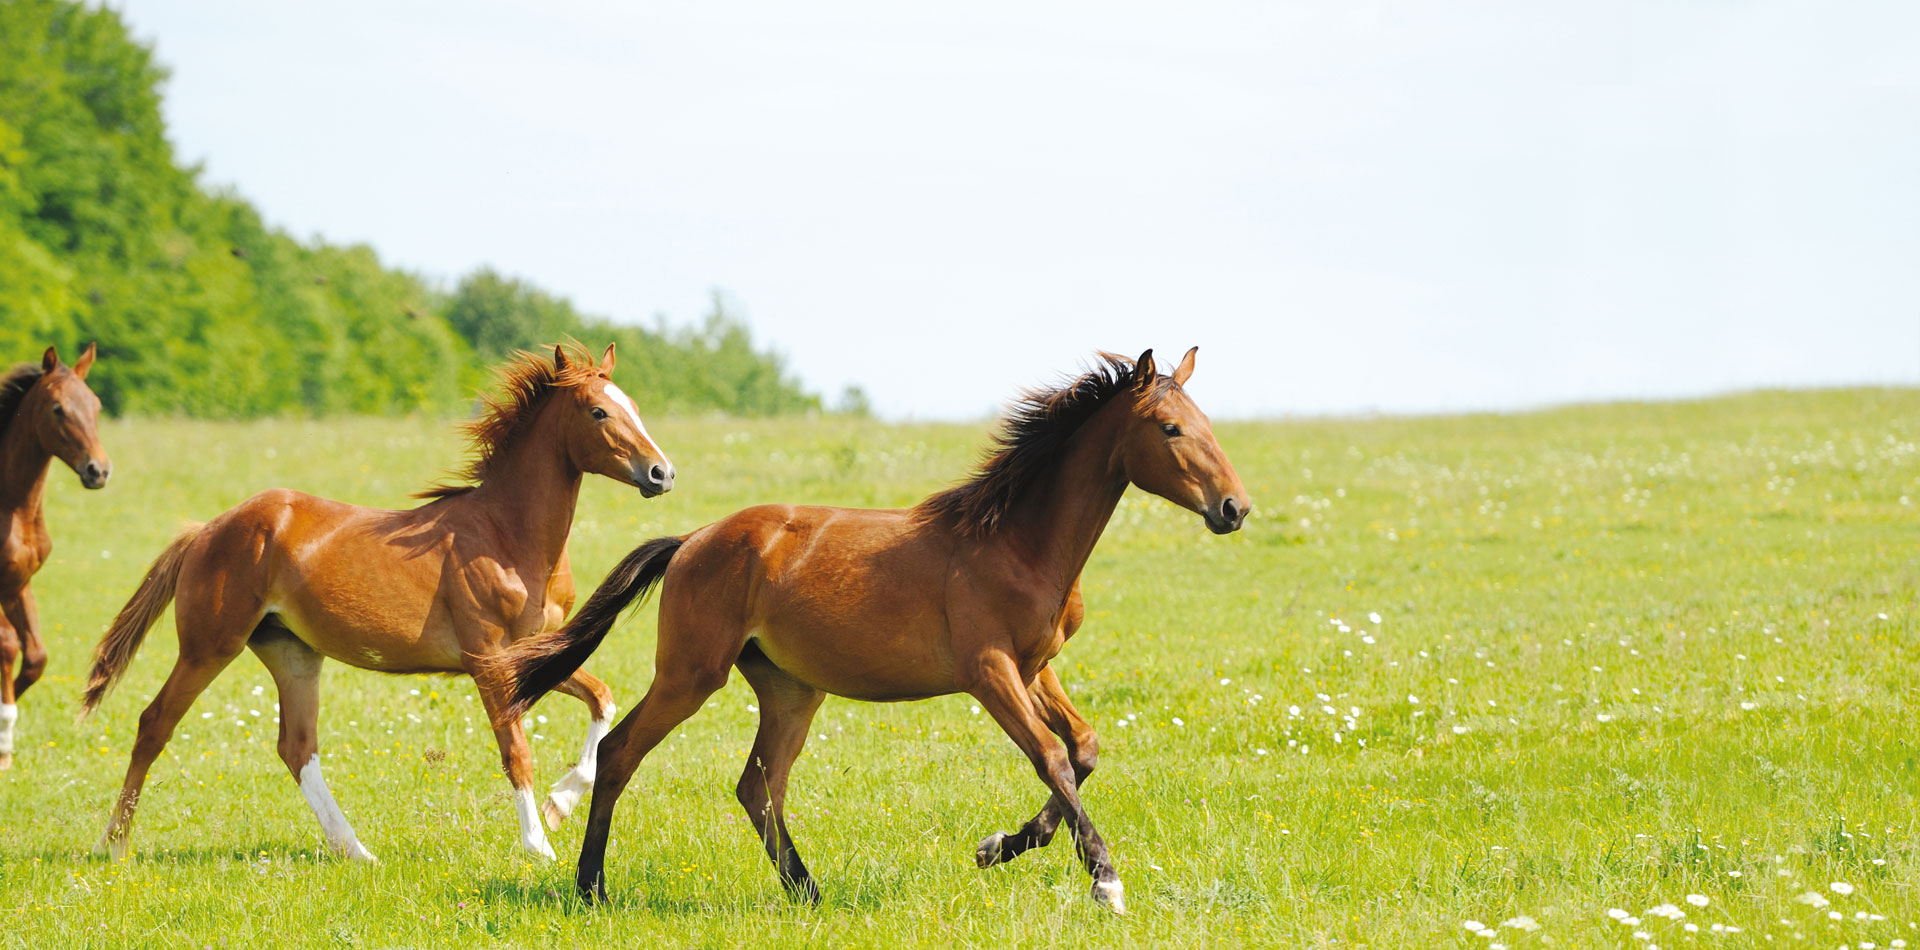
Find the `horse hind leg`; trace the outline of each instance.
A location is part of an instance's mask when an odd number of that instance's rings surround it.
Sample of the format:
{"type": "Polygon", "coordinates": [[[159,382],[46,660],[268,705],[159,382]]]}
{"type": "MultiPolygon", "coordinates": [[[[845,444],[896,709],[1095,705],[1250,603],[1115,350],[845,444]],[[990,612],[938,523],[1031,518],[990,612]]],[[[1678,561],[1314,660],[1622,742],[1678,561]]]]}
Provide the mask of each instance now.
{"type": "Polygon", "coordinates": [[[576,889],[588,900],[606,899],[604,871],[605,855],[616,802],[645,756],[678,725],[700,709],[706,698],[726,684],[727,666],[685,665],[672,661],[665,648],[656,664],[657,675],[638,705],[619,722],[601,743],[598,765],[581,852],[576,871],[576,889]]]}
{"type": "Polygon", "coordinates": [[[176,603],[176,622],[180,637],[180,654],[165,684],[139,717],[138,731],[123,784],[105,831],[94,850],[110,852],[115,861],[124,859],[129,851],[132,820],[148,771],[170,739],[177,724],[205,688],[239,654],[259,617],[241,618],[245,623],[223,622],[176,603]],[[204,636],[191,636],[189,631],[208,631],[204,636]]]}
{"type": "Polygon", "coordinates": [[[257,627],[248,644],[275,681],[280,707],[278,753],[299,787],[300,792],[320,822],[330,850],[339,857],[374,862],[374,856],[362,845],[322,777],[317,728],[319,705],[319,679],[324,656],[290,631],[277,617],[269,614],[257,627]]]}
{"type": "Polygon", "coordinates": [[[798,854],[784,819],[784,805],[790,769],[805,743],[812,722],[825,694],[773,666],[764,656],[751,648],[737,666],[755,692],[760,706],[760,721],[755,741],[735,794],[757,831],[783,885],[794,898],[815,904],[821,899],[818,888],[798,854]]]}
{"type": "Polygon", "coordinates": [[[585,741],[578,762],[553,785],[540,810],[547,829],[558,831],[565,819],[592,788],[597,770],[597,755],[599,743],[610,730],[617,710],[611,698],[611,693],[603,681],[583,670],[578,670],[555,690],[578,698],[589,707],[590,719],[585,741]]]}

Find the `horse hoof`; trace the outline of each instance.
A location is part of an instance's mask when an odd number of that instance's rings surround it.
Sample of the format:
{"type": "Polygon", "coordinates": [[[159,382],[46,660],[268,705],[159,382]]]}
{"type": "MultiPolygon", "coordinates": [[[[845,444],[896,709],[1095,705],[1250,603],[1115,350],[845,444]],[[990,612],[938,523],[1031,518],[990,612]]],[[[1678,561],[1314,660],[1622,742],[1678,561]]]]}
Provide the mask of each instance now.
{"type": "Polygon", "coordinates": [[[787,884],[787,889],[789,896],[793,901],[811,906],[818,906],[821,901],[821,896],[817,885],[810,877],[800,882],[787,884]]]}
{"type": "Polygon", "coordinates": [[[976,861],[977,867],[984,869],[1004,861],[1004,842],[1007,834],[1003,832],[996,832],[984,838],[976,847],[976,861]]]}
{"type": "Polygon", "coordinates": [[[115,862],[120,862],[126,860],[130,852],[130,841],[126,838],[113,838],[109,836],[104,836],[94,845],[93,853],[97,856],[104,856],[115,862]]]}
{"type": "Polygon", "coordinates": [[[541,810],[542,820],[549,831],[558,831],[561,827],[568,814],[559,805],[551,794],[543,804],[541,810]]]}
{"type": "Polygon", "coordinates": [[[10,769],[13,763],[13,753],[0,753],[0,771],[6,771],[10,769]]]}
{"type": "Polygon", "coordinates": [[[557,860],[557,855],[545,838],[533,841],[521,841],[523,848],[529,853],[546,861],[552,861],[557,860]]]}
{"type": "Polygon", "coordinates": [[[1092,889],[1092,897],[1096,903],[1104,906],[1117,915],[1125,916],[1126,912],[1123,886],[1119,880],[1103,882],[1095,882],[1092,889]]]}

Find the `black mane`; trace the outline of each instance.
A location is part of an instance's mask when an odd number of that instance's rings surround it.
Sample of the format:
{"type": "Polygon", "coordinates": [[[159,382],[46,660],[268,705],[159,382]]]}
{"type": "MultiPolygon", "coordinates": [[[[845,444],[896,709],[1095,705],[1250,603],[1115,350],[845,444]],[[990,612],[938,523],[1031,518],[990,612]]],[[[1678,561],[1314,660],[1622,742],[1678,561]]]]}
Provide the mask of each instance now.
{"type": "MultiPolygon", "coordinates": [[[[1134,360],[1102,352],[1094,368],[1055,387],[1024,390],[1011,406],[994,440],[996,446],[967,481],[926,498],[915,509],[923,515],[948,522],[961,536],[975,538],[991,534],[1025,491],[1056,463],[1072,434],[1105,404],[1140,385],[1134,360]]],[[[1146,398],[1157,400],[1172,387],[1172,379],[1161,375],[1152,382],[1153,392],[1146,398]]]]}

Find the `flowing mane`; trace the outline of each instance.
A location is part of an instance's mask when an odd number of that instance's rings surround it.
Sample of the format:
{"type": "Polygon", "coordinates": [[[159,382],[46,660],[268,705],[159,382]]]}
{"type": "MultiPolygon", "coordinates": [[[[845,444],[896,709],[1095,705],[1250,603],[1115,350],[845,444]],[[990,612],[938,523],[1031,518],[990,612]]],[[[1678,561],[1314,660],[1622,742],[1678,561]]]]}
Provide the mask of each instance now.
{"type": "Polygon", "coordinates": [[[564,345],[568,360],[567,368],[560,370],[549,356],[526,351],[517,351],[499,371],[498,394],[483,394],[481,415],[461,427],[469,439],[469,458],[464,468],[453,476],[461,483],[437,483],[413,494],[416,498],[439,499],[469,492],[485,480],[491,462],[528,427],[545,397],[555,391],[584,383],[601,375],[598,367],[577,344],[564,345]]]}
{"type": "MultiPolygon", "coordinates": [[[[924,516],[947,522],[964,537],[977,538],[991,535],[1024,492],[1055,464],[1073,433],[1102,406],[1138,385],[1134,360],[1116,354],[1101,352],[1093,368],[1054,387],[1024,390],[1012,404],[994,439],[995,446],[968,480],[924,499],[915,509],[924,516]]],[[[1170,377],[1158,376],[1146,398],[1157,401],[1173,386],[1170,377]]]]}
{"type": "Polygon", "coordinates": [[[34,363],[20,363],[0,375],[0,435],[4,435],[15,416],[26,394],[45,374],[41,365],[34,363]]]}

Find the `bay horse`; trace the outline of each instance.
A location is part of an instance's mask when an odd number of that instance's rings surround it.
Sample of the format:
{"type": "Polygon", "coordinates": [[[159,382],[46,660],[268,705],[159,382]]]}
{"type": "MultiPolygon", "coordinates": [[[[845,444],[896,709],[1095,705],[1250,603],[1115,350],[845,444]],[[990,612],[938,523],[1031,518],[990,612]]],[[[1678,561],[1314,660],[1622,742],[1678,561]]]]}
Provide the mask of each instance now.
{"type": "Polygon", "coordinates": [[[91,342],[72,367],[63,366],[54,347],[48,347],[38,365],[23,362],[0,376],[0,518],[0,625],[0,772],[13,765],[19,698],[42,677],[47,657],[39,633],[37,606],[28,582],[51,555],[52,541],[43,513],[45,487],[52,460],[57,457],[73,470],[87,489],[104,488],[111,474],[111,462],[97,435],[97,423],[101,402],[84,381],[97,354],[91,342]],[[17,679],[14,674],[16,659],[21,661],[17,679]]]}
{"type": "Polygon", "coordinates": [[[1104,353],[1094,369],[1055,388],[1029,391],[1012,407],[993,452],[971,479],[901,511],[767,505],[749,508],[688,534],[647,541],[623,559],[565,628],[520,642],[483,662],[480,676],[512,684],[513,698],[497,707],[496,722],[512,722],[592,654],[624,608],[657,584],[662,585],[654,678],[643,700],[604,738],[575,885],[586,899],[605,899],[604,859],[615,803],[644,756],[738,670],[758,696],[760,726],[736,791],[784,885],[797,898],[817,903],[820,893],[796,851],[783,817],[789,772],[825,694],[869,701],[902,701],[962,692],[973,695],[1027,756],[1052,795],[1037,815],[1016,832],[991,834],[974,851],[983,869],[1049,842],[1063,819],[1072,831],[1098,903],[1124,914],[1124,887],[1078,793],[1095,766],[1098,741],[1048,665],[1083,621],[1080,573],[1129,483],[1199,513],[1215,534],[1238,530],[1250,509],[1249,498],[1203,414],[1183,390],[1196,358],[1190,350],[1170,376],[1159,376],[1150,349],[1135,361],[1104,353]]]}
{"type": "MultiPolygon", "coordinates": [[[[170,676],[140,717],[126,778],[99,846],[120,860],[128,853],[132,818],[148,770],[197,696],[244,648],[254,651],[274,680],[281,705],[278,750],[336,855],[372,861],[324,782],[318,750],[319,674],[324,657],[387,673],[467,673],[476,659],[561,623],[575,596],[566,547],[583,476],[589,472],[635,486],[648,498],[671,490],[675,470],[645,429],[632,400],[611,380],[615,348],[609,346],[598,363],[556,346],[552,360],[521,352],[502,369],[502,391],[467,428],[474,450],[461,485],[436,485],[416,495],[431,501],[407,511],[373,510],[279,488],[257,494],[204,525],[191,526],[165,549],[97,646],[84,697],[84,711],[94,710],[125,670],[148,630],[173,599],[180,652],[170,676]]],[[[555,828],[593,781],[597,745],[616,712],[608,688],[598,678],[577,669],[555,686],[587,704],[592,721],[580,762],[556,784],[542,811],[555,828]]],[[[522,724],[496,717],[495,734],[512,788],[523,848],[553,859],[531,788],[531,756],[522,724]]],[[[490,717],[507,700],[507,694],[475,681],[490,717]]]]}

